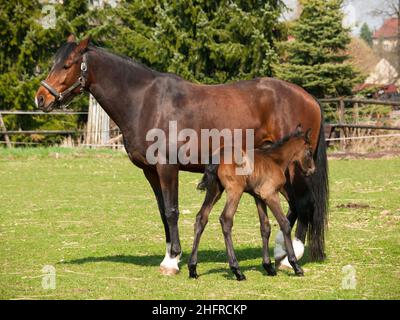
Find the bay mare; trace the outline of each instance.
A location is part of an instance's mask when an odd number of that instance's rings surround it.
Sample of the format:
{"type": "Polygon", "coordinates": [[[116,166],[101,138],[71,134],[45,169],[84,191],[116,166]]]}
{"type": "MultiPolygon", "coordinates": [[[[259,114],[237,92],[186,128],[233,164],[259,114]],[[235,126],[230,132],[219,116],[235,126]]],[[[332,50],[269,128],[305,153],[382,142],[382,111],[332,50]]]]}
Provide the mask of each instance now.
{"type": "MultiPolygon", "coordinates": [[[[178,129],[191,128],[200,135],[200,129],[254,129],[254,147],[276,141],[293,131],[300,122],[304,130],[312,129],[311,142],[317,171],[308,178],[303,177],[293,165],[287,170],[288,180],[285,187],[289,200],[288,218],[292,228],[297,220],[296,237],[304,243],[307,232],[311,259],[320,260],[325,257],[324,244],[327,215],[328,190],[327,162],[321,109],[316,100],[299,86],[272,78],[261,78],[218,85],[205,85],[192,83],[172,74],[157,72],[131,59],[114,54],[89,44],[89,37],[76,44],[74,37],[70,36],[67,42],[56,52],[54,65],[35,95],[35,101],[38,107],[44,111],[49,112],[55,108],[66,104],[83,91],[90,92],[110,117],[118,126],[123,134],[125,147],[131,161],[137,166],[142,169],[154,192],[164,227],[167,252],[159,268],[163,274],[176,274],[179,270],[178,264],[181,253],[178,225],[179,212],[178,207],[178,175],[180,170],[195,172],[204,172],[204,164],[160,164],[150,165],[147,161],[145,155],[150,142],[146,141],[146,133],[153,128],[159,128],[168,133],[168,125],[170,121],[177,121],[178,129]]],[[[266,208],[264,203],[255,198],[256,207],[260,214],[266,214],[266,208]]],[[[201,145],[197,147],[201,155],[201,145]]]]}

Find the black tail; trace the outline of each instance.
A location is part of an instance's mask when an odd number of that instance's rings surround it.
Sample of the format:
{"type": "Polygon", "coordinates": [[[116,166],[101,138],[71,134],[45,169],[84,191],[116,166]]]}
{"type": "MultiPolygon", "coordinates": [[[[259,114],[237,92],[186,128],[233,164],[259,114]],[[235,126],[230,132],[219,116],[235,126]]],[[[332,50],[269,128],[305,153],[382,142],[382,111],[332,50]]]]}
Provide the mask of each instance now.
{"type": "Polygon", "coordinates": [[[220,164],[210,164],[206,165],[205,171],[201,181],[200,182],[197,187],[198,190],[200,190],[204,191],[210,188],[214,183],[218,183],[218,177],[217,172],[219,165],[220,164]]]}
{"type": "Polygon", "coordinates": [[[320,261],[325,259],[325,232],[327,228],[328,217],[329,197],[328,172],[328,166],[324,128],[322,108],[320,104],[321,110],[321,123],[318,143],[314,158],[316,169],[315,173],[311,177],[311,190],[314,200],[314,210],[313,215],[309,222],[308,229],[308,241],[310,248],[310,257],[312,261],[320,261]]]}

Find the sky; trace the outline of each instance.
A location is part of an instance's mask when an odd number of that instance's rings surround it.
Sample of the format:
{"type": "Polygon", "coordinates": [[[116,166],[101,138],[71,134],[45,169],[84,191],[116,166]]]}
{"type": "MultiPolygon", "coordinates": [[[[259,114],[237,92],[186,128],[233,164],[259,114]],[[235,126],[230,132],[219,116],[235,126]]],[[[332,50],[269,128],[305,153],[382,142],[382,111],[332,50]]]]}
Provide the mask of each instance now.
{"type": "MultiPolygon", "coordinates": [[[[385,17],[380,16],[375,16],[371,13],[374,9],[381,8],[383,5],[384,0],[346,0],[344,8],[345,16],[344,24],[347,26],[352,28],[352,33],[357,36],[360,28],[365,21],[373,31],[377,29],[383,24],[385,17]]],[[[298,0],[283,0],[289,8],[295,8],[298,0]]],[[[285,13],[285,17],[290,19],[294,12],[286,14],[285,13]]]]}

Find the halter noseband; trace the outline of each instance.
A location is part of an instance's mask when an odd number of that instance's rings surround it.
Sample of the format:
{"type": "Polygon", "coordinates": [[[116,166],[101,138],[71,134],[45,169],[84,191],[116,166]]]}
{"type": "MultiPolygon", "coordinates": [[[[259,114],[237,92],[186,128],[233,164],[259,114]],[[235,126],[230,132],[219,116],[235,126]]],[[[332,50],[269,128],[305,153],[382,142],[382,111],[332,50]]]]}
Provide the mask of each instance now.
{"type": "Polygon", "coordinates": [[[75,83],[74,83],[68,88],[62,92],[59,92],[53,87],[45,81],[41,81],[41,85],[46,88],[49,92],[51,94],[54,96],[57,103],[62,104],[65,99],[70,96],[70,95],[76,88],[80,87],[80,92],[84,92],[87,80],[87,55],[86,53],[82,55],[82,60],[80,68],[81,72],[81,75],[75,83]]]}

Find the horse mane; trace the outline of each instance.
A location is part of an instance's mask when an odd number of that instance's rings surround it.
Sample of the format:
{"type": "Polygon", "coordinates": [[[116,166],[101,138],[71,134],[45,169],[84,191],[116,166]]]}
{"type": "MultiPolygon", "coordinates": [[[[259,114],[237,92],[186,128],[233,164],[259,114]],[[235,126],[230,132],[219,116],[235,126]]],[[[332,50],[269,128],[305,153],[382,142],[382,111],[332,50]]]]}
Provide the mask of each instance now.
{"type": "Polygon", "coordinates": [[[66,42],[59,48],[53,58],[54,62],[53,65],[53,69],[56,70],[60,69],[63,67],[66,60],[74,49],[78,46],[75,42],[66,42]]]}
{"type": "MultiPolygon", "coordinates": [[[[116,53],[111,51],[106,48],[90,44],[87,51],[94,51],[99,53],[117,60],[125,65],[144,70],[151,73],[155,75],[162,75],[174,78],[178,80],[184,80],[183,78],[173,73],[165,72],[160,72],[153,69],[131,57],[122,54],[116,53]]],[[[54,63],[52,69],[54,70],[58,70],[63,68],[66,60],[74,49],[77,47],[77,43],[73,42],[66,42],[59,48],[53,58],[54,63]]]]}
{"type": "Polygon", "coordinates": [[[258,149],[268,153],[271,152],[272,152],[281,147],[287,142],[291,139],[294,138],[299,137],[303,137],[304,135],[304,133],[303,132],[299,130],[295,130],[295,131],[285,136],[279,140],[271,144],[265,144],[261,145],[258,149]]]}
{"type": "Polygon", "coordinates": [[[167,72],[161,72],[153,69],[142,63],[131,57],[121,54],[113,52],[106,48],[101,47],[92,45],[90,45],[88,50],[92,50],[102,54],[104,54],[111,57],[115,59],[119,59],[121,62],[139,69],[145,70],[157,76],[162,75],[173,78],[177,80],[185,80],[185,79],[173,73],[167,72]]]}
{"type": "Polygon", "coordinates": [[[101,54],[107,55],[107,56],[118,60],[122,63],[126,64],[126,65],[145,70],[154,74],[159,74],[161,73],[157,71],[140,62],[133,58],[122,54],[116,53],[111,51],[106,48],[101,47],[92,45],[89,46],[89,51],[91,50],[101,54]]]}

